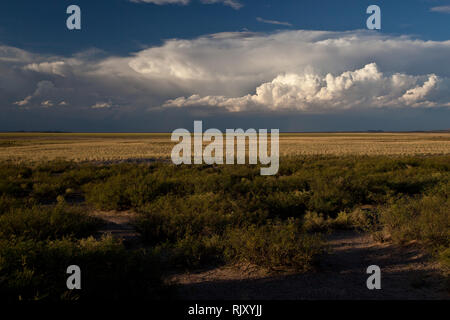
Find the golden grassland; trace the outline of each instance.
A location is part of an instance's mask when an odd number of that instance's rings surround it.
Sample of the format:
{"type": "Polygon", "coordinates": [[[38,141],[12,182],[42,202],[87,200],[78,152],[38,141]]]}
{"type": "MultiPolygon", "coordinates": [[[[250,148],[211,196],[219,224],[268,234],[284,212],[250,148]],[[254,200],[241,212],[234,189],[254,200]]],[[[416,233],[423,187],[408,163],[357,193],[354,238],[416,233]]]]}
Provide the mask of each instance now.
{"type": "MultiPolygon", "coordinates": [[[[25,161],[42,161],[60,159],[79,161],[100,161],[134,159],[166,159],[170,157],[171,151],[175,143],[170,140],[170,134],[160,133],[0,133],[0,160],[25,161]]],[[[450,154],[450,131],[440,133],[286,133],[280,135],[280,155],[407,155],[417,155],[450,154]]]]}

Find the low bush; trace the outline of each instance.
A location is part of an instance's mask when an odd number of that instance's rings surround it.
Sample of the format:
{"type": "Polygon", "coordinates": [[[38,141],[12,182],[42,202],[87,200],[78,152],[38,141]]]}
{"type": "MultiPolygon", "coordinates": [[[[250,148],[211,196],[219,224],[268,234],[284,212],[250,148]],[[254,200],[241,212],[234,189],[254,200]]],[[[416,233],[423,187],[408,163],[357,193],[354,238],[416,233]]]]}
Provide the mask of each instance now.
{"type": "Polygon", "coordinates": [[[207,236],[196,236],[191,234],[187,234],[182,238],[178,239],[175,243],[171,244],[166,243],[159,248],[164,249],[168,255],[168,265],[176,267],[184,267],[191,268],[203,266],[213,266],[225,262],[223,253],[225,244],[222,237],[217,235],[207,236]]]}
{"type": "Polygon", "coordinates": [[[447,193],[427,195],[413,198],[403,197],[394,201],[381,212],[380,222],[385,231],[391,236],[394,241],[402,243],[413,240],[420,240],[435,246],[444,246],[448,247],[450,244],[450,200],[447,193]]]}
{"type": "Polygon", "coordinates": [[[225,256],[230,260],[243,260],[254,264],[271,268],[284,267],[291,267],[301,271],[306,271],[311,269],[314,265],[317,258],[323,251],[323,247],[321,236],[317,234],[313,235],[302,231],[301,225],[298,220],[290,219],[284,222],[278,221],[273,222],[271,221],[262,226],[253,225],[243,228],[231,230],[227,234],[228,238],[225,250],[225,256]]]}
{"type": "Polygon", "coordinates": [[[57,239],[66,236],[70,236],[80,238],[93,235],[101,225],[101,220],[90,216],[80,208],[67,206],[63,204],[59,204],[55,206],[35,206],[28,208],[13,208],[7,213],[0,216],[0,239],[23,238],[27,238],[36,240],[57,239]]]}
{"type": "Polygon", "coordinates": [[[197,194],[184,197],[170,196],[161,197],[144,207],[140,209],[140,216],[137,218],[136,225],[137,230],[142,234],[144,240],[148,243],[153,244],[167,241],[172,242],[185,238],[187,234],[209,237],[215,235],[222,235],[228,227],[231,227],[258,222],[265,222],[266,215],[262,210],[247,211],[245,206],[240,206],[241,202],[227,197],[225,195],[209,193],[197,194]]]}
{"type": "Polygon", "coordinates": [[[66,238],[48,241],[35,241],[28,239],[0,240],[0,299],[4,301],[31,300],[99,300],[156,299],[160,297],[162,287],[161,280],[161,270],[159,264],[152,253],[141,251],[130,251],[125,249],[121,243],[108,236],[96,241],[93,237],[76,241],[66,238]],[[81,290],[68,290],[66,284],[67,276],[67,267],[71,265],[78,265],[81,270],[81,290]]]}

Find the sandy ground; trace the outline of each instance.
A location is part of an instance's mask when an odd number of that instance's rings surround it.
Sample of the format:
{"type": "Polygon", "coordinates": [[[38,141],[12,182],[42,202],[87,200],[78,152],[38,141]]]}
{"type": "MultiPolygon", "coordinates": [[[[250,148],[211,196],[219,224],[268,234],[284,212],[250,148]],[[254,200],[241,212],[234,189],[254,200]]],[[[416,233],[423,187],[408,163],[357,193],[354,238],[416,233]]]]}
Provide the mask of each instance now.
{"type": "MultiPolygon", "coordinates": [[[[176,286],[177,297],[181,299],[204,300],[230,300],[239,299],[283,300],[362,299],[450,299],[450,294],[445,288],[445,284],[437,263],[431,261],[422,248],[415,243],[400,247],[389,243],[381,243],[374,241],[370,235],[351,231],[340,231],[328,236],[329,253],[322,257],[316,271],[304,273],[270,271],[246,264],[210,268],[193,272],[173,273],[167,276],[166,283],[176,286]],[[367,290],[366,281],[370,275],[365,272],[369,265],[378,265],[381,269],[381,290],[367,290]]],[[[131,212],[98,212],[94,214],[104,219],[107,223],[101,231],[122,239],[129,244],[138,242],[138,235],[131,224],[135,214],[131,212]]]]}

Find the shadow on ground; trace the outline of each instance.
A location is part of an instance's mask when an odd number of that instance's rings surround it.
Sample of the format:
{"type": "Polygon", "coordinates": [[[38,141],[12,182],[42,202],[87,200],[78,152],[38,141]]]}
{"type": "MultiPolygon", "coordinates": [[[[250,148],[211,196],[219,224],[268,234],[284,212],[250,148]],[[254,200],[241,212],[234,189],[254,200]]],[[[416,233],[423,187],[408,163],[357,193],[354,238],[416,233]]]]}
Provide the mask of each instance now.
{"type": "Polygon", "coordinates": [[[317,271],[300,274],[288,274],[265,276],[242,276],[239,270],[221,268],[195,273],[176,275],[171,280],[177,287],[179,299],[225,300],[244,299],[272,300],[325,299],[449,299],[450,297],[436,263],[430,261],[429,257],[415,245],[400,247],[389,244],[375,243],[369,235],[355,232],[340,232],[329,236],[328,242],[331,252],[322,259],[317,271]],[[378,265],[381,269],[381,290],[368,290],[366,284],[367,279],[370,275],[365,272],[369,265],[378,265]]]}

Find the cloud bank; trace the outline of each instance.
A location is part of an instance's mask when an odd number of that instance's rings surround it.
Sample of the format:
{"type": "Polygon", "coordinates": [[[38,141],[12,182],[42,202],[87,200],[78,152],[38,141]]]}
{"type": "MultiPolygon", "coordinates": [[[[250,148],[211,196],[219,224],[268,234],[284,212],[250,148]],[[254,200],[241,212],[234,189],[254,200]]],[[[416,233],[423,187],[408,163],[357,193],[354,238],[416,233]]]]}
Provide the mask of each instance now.
{"type": "Polygon", "coordinates": [[[370,108],[446,108],[450,106],[449,88],[450,68],[450,41],[425,41],[408,37],[384,35],[367,31],[336,32],[293,30],[267,34],[246,32],[231,32],[207,35],[193,39],[170,39],[159,46],[147,48],[124,57],[111,56],[95,50],[76,54],[68,57],[36,54],[8,46],[0,46],[0,94],[4,108],[57,110],[64,106],[65,112],[89,116],[90,112],[134,113],[181,108],[189,111],[194,107],[205,108],[209,114],[216,112],[267,112],[321,113],[370,108]]]}

